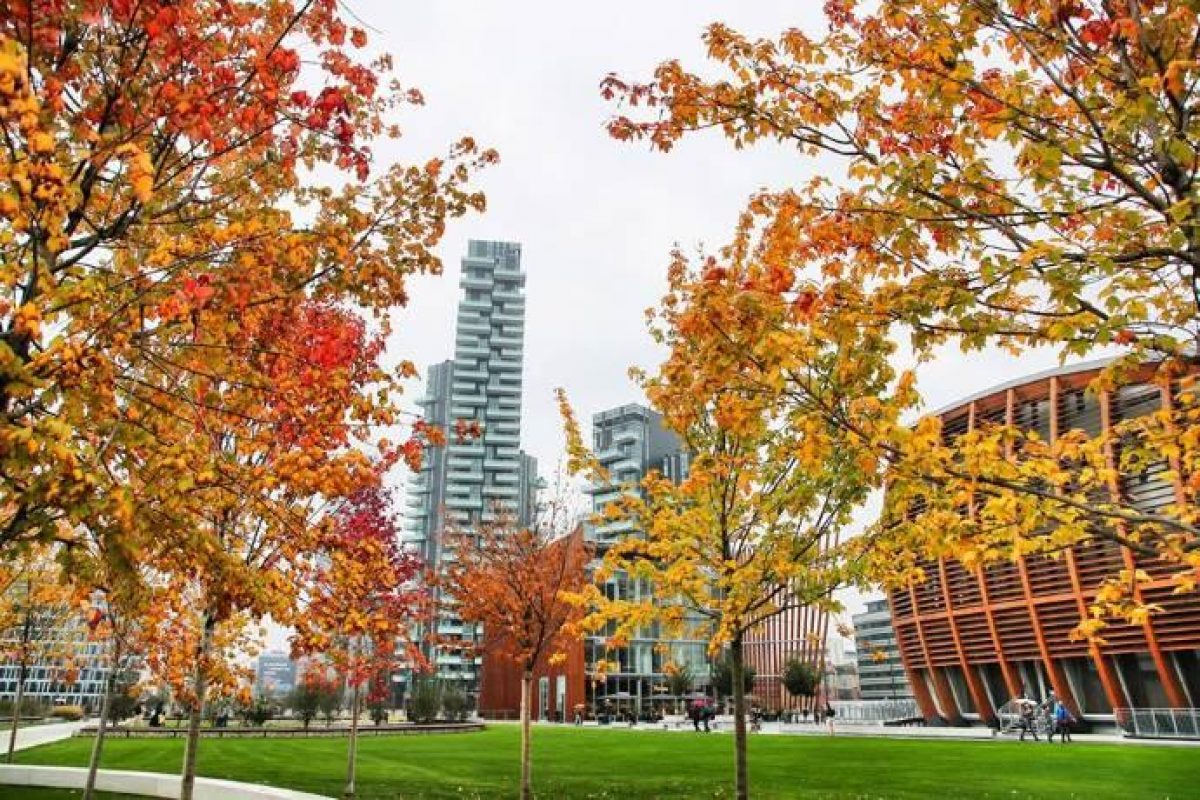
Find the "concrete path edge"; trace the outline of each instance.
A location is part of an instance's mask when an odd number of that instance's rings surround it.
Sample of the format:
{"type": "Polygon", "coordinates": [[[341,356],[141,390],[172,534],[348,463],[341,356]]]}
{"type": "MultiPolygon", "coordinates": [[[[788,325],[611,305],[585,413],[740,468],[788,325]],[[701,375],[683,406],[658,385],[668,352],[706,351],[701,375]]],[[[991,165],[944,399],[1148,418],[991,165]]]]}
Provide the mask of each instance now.
{"type": "MultiPolygon", "coordinates": [[[[196,777],[194,800],[332,800],[326,796],[267,786],[210,778],[196,777]]],[[[101,769],[97,777],[97,789],[101,791],[159,798],[179,798],[181,777],[166,774],[101,769]]],[[[0,784],[52,788],[81,789],[86,785],[87,770],[83,768],[27,765],[0,765],[0,784]]]]}

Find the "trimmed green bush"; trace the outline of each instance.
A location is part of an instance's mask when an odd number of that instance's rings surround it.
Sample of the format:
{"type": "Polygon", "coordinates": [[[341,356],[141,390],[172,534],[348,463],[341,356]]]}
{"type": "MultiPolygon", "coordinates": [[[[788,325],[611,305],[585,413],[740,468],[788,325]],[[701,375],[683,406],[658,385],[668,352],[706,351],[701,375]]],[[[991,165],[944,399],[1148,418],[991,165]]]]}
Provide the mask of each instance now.
{"type": "Polygon", "coordinates": [[[445,719],[452,722],[465,721],[470,711],[470,707],[468,699],[464,692],[455,687],[444,687],[442,691],[442,707],[445,719]]]}
{"type": "Polygon", "coordinates": [[[782,682],[787,691],[793,696],[802,697],[810,697],[815,695],[820,682],[820,675],[817,670],[812,664],[802,661],[798,658],[792,657],[785,664],[782,676],[782,682]]]}
{"type": "MultiPolygon", "coordinates": [[[[733,678],[731,657],[727,653],[712,663],[712,683],[720,697],[733,697],[733,678]]],[[[744,689],[746,693],[752,692],[757,670],[747,664],[743,666],[743,679],[744,689]]]]}
{"type": "Polygon", "coordinates": [[[411,721],[418,723],[430,723],[435,722],[442,705],[441,688],[436,680],[429,678],[419,678],[414,683],[409,701],[409,716],[411,721]]]}

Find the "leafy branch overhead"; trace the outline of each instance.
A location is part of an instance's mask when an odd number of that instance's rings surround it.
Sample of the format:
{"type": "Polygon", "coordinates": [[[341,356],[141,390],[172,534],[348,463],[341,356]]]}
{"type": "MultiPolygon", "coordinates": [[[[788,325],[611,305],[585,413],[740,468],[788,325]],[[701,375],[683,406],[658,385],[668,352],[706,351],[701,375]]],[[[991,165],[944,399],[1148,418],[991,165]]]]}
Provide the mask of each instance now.
{"type": "MultiPolygon", "coordinates": [[[[715,129],[737,148],[771,142],[791,148],[807,179],[785,190],[759,192],[747,204],[732,241],[705,263],[672,267],[673,285],[681,288],[664,312],[672,329],[690,338],[699,356],[680,363],[678,371],[714,409],[730,396],[767,394],[789,407],[779,418],[803,440],[826,424],[845,431],[868,484],[889,487],[889,509],[863,543],[875,577],[894,587],[922,578],[921,562],[948,556],[974,567],[1106,541],[1130,552],[1183,593],[1194,591],[1200,560],[1200,407],[1194,385],[1200,350],[1200,212],[1195,197],[1200,137],[1195,106],[1200,18],[1188,3],[885,1],[873,4],[834,0],[823,5],[829,28],[819,35],[793,28],[772,39],[751,39],[719,23],[703,36],[718,75],[665,61],[647,82],[608,77],[602,91],[621,108],[608,127],[614,136],[667,150],[684,137],[715,129]],[[1161,400],[1135,418],[1107,412],[1103,430],[1036,432],[1020,419],[994,419],[962,436],[914,413],[921,400],[912,373],[866,375],[862,370],[903,344],[922,362],[950,343],[974,353],[994,346],[1018,353],[1047,348],[1064,358],[1117,353],[1088,391],[1106,409],[1139,384],[1161,393],[1161,400]],[[835,342],[830,369],[854,388],[844,403],[831,403],[811,384],[812,347],[835,342]],[[1174,488],[1171,500],[1149,509],[1120,489],[1116,475],[1154,474],[1174,488]]],[[[1147,571],[1113,571],[1078,633],[1096,637],[1112,614],[1137,621],[1155,609],[1140,599],[1147,571]]]]}

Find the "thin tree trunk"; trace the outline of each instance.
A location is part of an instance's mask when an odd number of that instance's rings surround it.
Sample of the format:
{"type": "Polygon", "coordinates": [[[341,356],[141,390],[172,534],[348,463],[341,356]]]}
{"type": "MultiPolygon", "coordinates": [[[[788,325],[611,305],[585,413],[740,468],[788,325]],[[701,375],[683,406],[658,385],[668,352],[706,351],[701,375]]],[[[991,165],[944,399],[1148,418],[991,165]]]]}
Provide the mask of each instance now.
{"type": "Polygon", "coordinates": [[[16,741],[20,719],[27,673],[27,665],[23,662],[19,667],[16,695],[11,724],[6,761],[10,764],[13,760],[16,741]]]}
{"type": "Polygon", "coordinates": [[[194,701],[190,710],[181,780],[180,800],[193,800],[196,766],[197,750],[200,737],[200,730],[206,698],[207,684],[207,659],[211,645],[212,634],[215,621],[207,612],[203,619],[203,626],[201,638],[196,650],[196,660],[193,677],[194,701]]]}
{"type": "Polygon", "coordinates": [[[356,796],[355,782],[356,778],[356,763],[359,709],[360,699],[360,684],[356,682],[352,692],[350,733],[349,738],[347,773],[347,779],[343,797],[350,800],[356,796]]]}
{"type": "Polygon", "coordinates": [[[94,796],[96,780],[102,752],[107,722],[111,707],[111,700],[116,681],[117,667],[119,660],[119,655],[114,655],[105,683],[105,690],[103,695],[99,720],[89,759],[88,774],[83,796],[83,800],[91,800],[94,796]]]}
{"type": "Polygon", "coordinates": [[[744,675],[744,655],[742,638],[740,634],[733,638],[731,645],[731,674],[733,686],[735,734],[735,770],[736,788],[735,795],[738,800],[748,800],[747,738],[744,675]]]}
{"type": "Polygon", "coordinates": [[[531,783],[531,700],[533,676],[531,671],[527,670],[523,674],[522,683],[520,715],[521,733],[521,787],[520,794],[521,800],[529,800],[533,797],[531,783]]]}

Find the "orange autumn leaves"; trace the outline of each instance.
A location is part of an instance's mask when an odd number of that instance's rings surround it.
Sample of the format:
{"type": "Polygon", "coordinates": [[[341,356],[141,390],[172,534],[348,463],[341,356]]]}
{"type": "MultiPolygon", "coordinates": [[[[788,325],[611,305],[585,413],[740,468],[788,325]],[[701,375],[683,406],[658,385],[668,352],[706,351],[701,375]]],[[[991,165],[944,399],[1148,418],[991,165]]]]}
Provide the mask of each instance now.
{"type": "Polygon", "coordinates": [[[403,664],[420,666],[420,653],[409,638],[413,625],[427,605],[427,595],[419,583],[420,562],[400,545],[395,515],[381,486],[355,493],[335,515],[335,522],[325,530],[302,600],[305,612],[297,620],[293,641],[294,655],[322,654],[351,686],[360,686],[380,673],[387,673],[403,664]]]}
{"type": "Polygon", "coordinates": [[[153,515],[154,541],[136,543],[146,554],[198,552],[194,525],[182,522],[179,544],[163,520],[182,519],[220,489],[271,504],[285,487],[328,498],[351,494],[398,457],[415,464],[432,431],[393,445],[370,432],[403,424],[394,403],[400,377],[380,366],[387,309],[407,301],[406,275],[441,269],[432,251],[448,220],[484,206],[467,181],[496,157],[465,138],[432,164],[373,165],[371,142],[394,134],[387,114],[398,105],[421,100],[414,90],[388,88],[389,59],[362,56],[366,33],[343,21],[334,2],[249,4],[88,2],[71,6],[33,0],[0,5],[0,122],[11,145],[0,161],[0,267],[9,290],[0,300],[0,460],[4,463],[2,543],[57,535],[60,520],[130,537],[153,515]],[[351,178],[323,186],[310,171],[324,163],[351,178]],[[377,451],[375,467],[353,451],[377,451]]]}
{"type": "Polygon", "coordinates": [[[496,522],[483,522],[476,530],[454,533],[449,537],[455,553],[437,584],[444,588],[447,603],[461,619],[482,625],[494,655],[512,660],[526,673],[564,651],[572,626],[582,613],[569,597],[580,592],[587,581],[585,570],[590,554],[582,539],[582,530],[558,531],[532,526],[520,526],[502,513],[496,522]]]}
{"type": "MultiPolygon", "coordinates": [[[[769,141],[789,147],[816,178],[752,197],[728,247],[702,266],[672,261],[672,289],[657,312],[665,329],[690,343],[674,349],[658,377],[714,409],[724,430],[743,430],[748,408],[739,397],[782,403],[800,449],[826,422],[851,435],[851,457],[870,485],[891,487],[889,513],[863,542],[876,579],[894,585],[919,577],[919,559],[951,555],[973,565],[1059,552],[1066,546],[1105,537],[1149,560],[1170,565],[1176,590],[1193,591],[1200,544],[1195,343],[1200,335],[1194,240],[1199,210],[1193,198],[1200,129],[1185,109],[1195,100],[1197,11],[1183,2],[1113,6],[1089,2],[839,2],[825,4],[825,32],[793,29],[769,39],[753,39],[717,23],[703,35],[715,73],[666,60],[644,83],[609,76],[601,90],[622,105],[609,130],[617,139],[639,139],[665,151],[681,138],[716,129],[737,148],[769,141]],[[918,358],[930,358],[948,343],[974,353],[995,345],[1016,352],[1046,347],[1069,359],[1115,344],[1123,356],[1092,389],[1111,392],[1136,379],[1163,388],[1171,403],[1141,420],[1124,422],[1098,438],[1061,432],[1057,443],[1033,440],[1003,423],[964,438],[943,440],[937,419],[914,423],[920,397],[911,378],[873,371],[895,346],[910,346],[918,358]],[[1176,497],[1149,512],[1109,489],[1111,470],[1136,474],[1165,456],[1176,497]],[[824,342],[844,351],[829,364],[851,397],[845,405],[823,402],[806,372],[824,342]]],[[[1108,615],[1137,619],[1152,609],[1137,602],[1138,575],[1113,573],[1080,632],[1094,636],[1108,615]]],[[[653,398],[678,425],[701,418],[694,410],[674,411],[665,397],[653,398]]],[[[798,457],[826,460],[832,451],[817,445],[798,457]]]]}
{"type": "MultiPolygon", "coordinates": [[[[342,505],[380,487],[383,476],[399,459],[416,466],[426,445],[444,441],[441,431],[410,425],[397,406],[402,380],[413,376],[410,363],[391,370],[384,348],[391,310],[408,302],[408,277],[442,268],[434,250],[451,220],[485,207],[471,181],[497,157],[467,137],[428,159],[409,164],[382,164],[373,153],[378,142],[399,135],[392,112],[422,102],[418,91],[393,81],[391,58],[366,54],[366,33],[331,0],[249,3],[92,0],[65,5],[47,0],[2,0],[0,9],[0,206],[0,517],[0,550],[10,553],[27,541],[87,538],[106,566],[76,577],[141,585],[174,599],[138,609],[149,664],[195,708],[209,690],[226,692],[241,678],[228,662],[266,614],[284,625],[296,618],[315,555],[329,548],[342,505]]],[[[336,582],[350,598],[357,583],[336,582]]]]}

